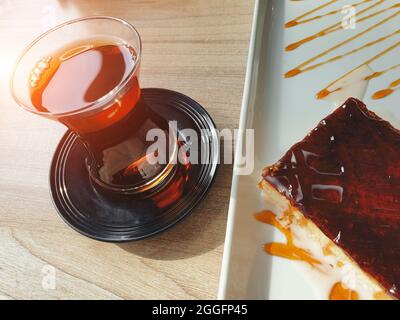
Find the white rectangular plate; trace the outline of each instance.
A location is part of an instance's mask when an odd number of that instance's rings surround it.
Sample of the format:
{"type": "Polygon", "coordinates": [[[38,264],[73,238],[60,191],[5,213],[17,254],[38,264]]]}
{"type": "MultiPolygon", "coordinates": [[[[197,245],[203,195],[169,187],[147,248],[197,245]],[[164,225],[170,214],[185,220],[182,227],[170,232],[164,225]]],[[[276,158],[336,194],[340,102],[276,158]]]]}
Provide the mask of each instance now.
{"type": "MultiPolygon", "coordinates": [[[[262,169],[266,166],[275,163],[295,143],[303,139],[307,133],[336,108],[341,101],[326,101],[316,100],[315,94],[331,82],[381,51],[399,41],[399,34],[348,57],[289,79],[284,79],[283,74],[302,62],[358,33],[400,9],[390,10],[366,21],[357,23],[355,29],[342,30],[311,42],[291,52],[285,52],[284,47],[343,19],[344,14],[340,13],[293,28],[283,28],[286,22],[328,1],[259,0],[256,4],[243,103],[239,129],[254,129],[255,139],[255,165],[252,175],[238,175],[239,153],[244,140],[243,131],[239,139],[235,165],[219,294],[219,299],[325,299],[329,296],[326,290],[327,284],[318,283],[318,278],[306,274],[304,264],[270,256],[263,251],[263,244],[282,238],[274,229],[255,220],[253,215],[266,207],[257,185],[261,178],[262,169]]],[[[388,86],[391,82],[399,78],[399,68],[367,83],[365,93],[353,87],[354,95],[364,101],[369,108],[390,122],[396,127],[400,127],[399,90],[382,100],[372,100],[373,93],[388,86]]],[[[356,48],[365,43],[394,32],[400,24],[398,16],[360,38],[345,45],[337,51],[323,58],[323,60],[356,48]]],[[[398,63],[399,47],[369,65],[375,71],[382,70],[398,63]]],[[[339,0],[320,12],[327,12],[361,0],[339,0]]],[[[399,2],[387,0],[384,4],[372,9],[368,15],[399,2]]],[[[369,2],[356,8],[361,10],[374,2],[369,2]]]]}

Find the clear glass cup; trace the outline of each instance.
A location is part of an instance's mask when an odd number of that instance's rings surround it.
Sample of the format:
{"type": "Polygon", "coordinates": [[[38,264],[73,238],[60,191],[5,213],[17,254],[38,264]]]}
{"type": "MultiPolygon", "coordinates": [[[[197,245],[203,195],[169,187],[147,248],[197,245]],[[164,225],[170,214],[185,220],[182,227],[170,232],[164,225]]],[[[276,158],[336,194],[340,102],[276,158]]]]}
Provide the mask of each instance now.
{"type": "Polygon", "coordinates": [[[117,18],[102,16],[95,16],[70,21],[56,27],[38,37],[24,50],[15,67],[11,80],[11,92],[16,102],[25,109],[38,115],[61,122],[79,136],[87,151],[86,162],[90,176],[97,186],[113,192],[128,194],[136,194],[158,189],[174,172],[177,166],[170,161],[176,156],[178,147],[175,139],[168,134],[168,123],[149,108],[144,101],[140,101],[141,91],[139,81],[139,73],[142,50],[141,39],[136,29],[126,21],[117,18]],[[149,163],[147,151],[151,142],[146,141],[146,133],[152,129],[162,129],[170,139],[166,151],[168,163],[149,163]],[[119,46],[124,55],[112,50],[107,45],[119,46]],[[40,93],[39,98],[40,104],[36,103],[34,97],[36,90],[40,93]],[[88,88],[83,97],[81,80],[88,88]],[[40,82],[43,77],[50,78],[46,85],[40,82]],[[90,94],[90,89],[95,87],[97,95],[90,94]],[[72,64],[74,68],[72,76],[68,70],[72,64]],[[120,60],[107,60],[110,56],[120,60]],[[53,72],[52,76],[46,76],[46,72],[53,72]],[[87,80],[88,76],[94,74],[93,79],[87,80]],[[121,69],[119,73],[115,70],[117,65],[121,69]],[[109,87],[104,88],[104,83],[108,83],[109,87]],[[105,91],[100,95],[101,90],[105,91]]]}

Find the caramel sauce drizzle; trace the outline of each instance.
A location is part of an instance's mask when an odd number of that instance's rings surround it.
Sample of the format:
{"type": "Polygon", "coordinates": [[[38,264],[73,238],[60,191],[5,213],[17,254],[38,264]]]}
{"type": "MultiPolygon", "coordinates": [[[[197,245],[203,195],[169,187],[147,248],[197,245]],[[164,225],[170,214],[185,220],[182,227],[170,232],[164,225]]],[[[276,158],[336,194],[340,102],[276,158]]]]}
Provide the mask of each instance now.
{"type": "MultiPolygon", "coordinates": [[[[346,44],[349,43],[381,25],[394,18],[400,13],[400,10],[394,14],[373,25],[367,29],[344,41],[343,41],[336,45],[328,49],[306,61],[287,73],[285,77],[290,77],[287,74],[296,73],[296,75],[304,71],[300,69],[308,65],[318,59],[341,47],[346,44]],[[293,71],[297,69],[299,71],[293,71]]],[[[341,57],[345,57],[361,50],[374,44],[385,40],[399,33],[400,30],[398,30],[393,33],[374,41],[370,42],[359,48],[354,50],[347,53],[342,56],[338,56],[331,59],[337,60],[341,57]]],[[[322,66],[330,61],[321,63],[322,66]]],[[[316,66],[309,68],[309,70],[316,68],[316,66]]]]}
{"type": "Polygon", "coordinates": [[[364,78],[364,80],[371,80],[371,79],[379,77],[384,74],[392,70],[396,69],[400,67],[400,64],[398,64],[384,70],[371,73],[370,75],[364,78]]]}
{"type": "MultiPolygon", "coordinates": [[[[277,256],[291,260],[303,261],[313,266],[321,264],[321,262],[313,257],[308,251],[298,247],[294,244],[293,235],[289,226],[284,226],[278,219],[276,215],[272,211],[266,210],[255,215],[256,220],[274,227],[280,231],[284,235],[286,239],[286,243],[269,243],[264,245],[264,251],[273,256],[277,256]]],[[[291,209],[287,209],[283,215],[283,219],[287,219],[290,226],[291,220],[291,209]]]]}
{"type": "Polygon", "coordinates": [[[333,244],[331,243],[327,244],[329,245],[324,246],[322,250],[324,255],[325,256],[330,256],[334,255],[332,248],[333,244]]]}
{"type": "MultiPolygon", "coordinates": [[[[331,83],[325,88],[316,94],[317,99],[322,99],[332,93],[338,91],[343,89],[340,87],[333,90],[329,90],[329,88],[333,86],[338,82],[352,73],[358,69],[359,69],[364,66],[366,66],[372,62],[378,59],[384,55],[400,46],[400,41],[398,41],[398,42],[384,50],[372,58],[363,63],[345,74],[341,77],[331,83]]],[[[375,75],[376,78],[380,75],[375,75]]]]}
{"type": "MultiPolygon", "coordinates": [[[[294,244],[293,235],[291,231],[290,226],[293,222],[292,208],[290,207],[282,213],[282,217],[278,219],[275,213],[269,210],[265,210],[255,214],[256,220],[274,227],[282,233],[286,239],[286,243],[279,243],[275,242],[266,244],[264,246],[264,251],[271,255],[291,260],[303,261],[314,267],[318,266],[322,263],[313,257],[307,250],[298,247],[294,244]],[[282,224],[286,221],[286,225],[282,224]]],[[[333,286],[329,295],[329,300],[359,300],[359,294],[355,291],[348,288],[341,282],[337,282],[333,286]]],[[[324,255],[327,256],[334,255],[333,250],[333,243],[330,243],[322,249],[324,255]]],[[[388,296],[382,290],[374,294],[374,299],[379,300],[389,300],[388,296]]],[[[307,220],[305,219],[297,222],[300,226],[306,224],[307,220]]],[[[344,263],[338,260],[337,267],[339,268],[343,267],[344,263]]]]}
{"type": "MultiPolygon", "coordinates": [[[[277,218],[276,214],[268,210],[255,214],[255,217],[257,221],[273,226],[283,234],[286,239],[286,243],[279,243],[275,242],[266,244],[264,246],[264,251],[271,255],[291,260],[303,261],[314,267],[321,264],[321,262],[313,257],[307,250],[298,247],[294,244],[293,237],[290,227],[290,225],[293,221],[292,209],[290,208],[283,213],[281,220],[277,218]],[[287,222],[286,226],[282,224],[283,221],[287,222]]],[[[359,300],[359,296],[357,292],[347,288],[343,283],[339,282],[333,286],[329,295],[329,300],[359,300]]],[[[324,255],[328,256],[333,254],[331,245],[327,245],[323,250],[324,255]]],[[[302,224],[301,220],[299,224],[302,224]]],[[[377,296],[380,293],[376,293],[377,296]]]]}
{"type": "MultiPolygon", "coordinates": [[[[342,21],[334,24],[316,33],[301,40],[288,45],[285,49],[287,51],[292,51],[296,49],[302,45],[311,41],[342,29],[342,21]]],[[[395,4],[395,5],[379,11],[363,18],[357,19],[357,23],[368,20],[373,17],[386,11],[391,10],[396,7],[399,7],[399,4],[395,4]]],[[[364,13],[381,4],[385,0],[381,0],[362,10],[355,15],[356,18],[364,13]]],[[[376,25],[377,28],[382,23],[376,25]]],[[[396,16],[399,12],[393,15],[396,16]]]]}
{"type": "Polygon", "coordinates": [[[334,284],[329,295],[329,300],[359,300],[359,296],[357,292],[350,289],[345,286],[342,282],[337,282],[339,283],[334,284]]]}
{"type": "MultiPolygon", "coordinates": [[[[400,11],[397,11],[379,22],[374,24],[368,28],[311,58],[285,73],[284,77],[289,78],[339,60],[354,54],[367,48],[400,34],[400,29],[389,34],[367,43],[355,49],[328,59],[318,63],[313,63],[317,60],[373,30],[398,16],[400,11]]],[[[355,71],[369,64],[398,47],[400,43],[398,42],[379,53],[374,57],[366,61],[342,76],[317,93],[316,98],[322,99],[335,92],[342,90],[341,87],[330,89],[337,83],[355,71]]],[[[337,1],[333,0],[305,13],[286,23],[284,27],[289,28],[304,23],[323,18],[324,17],[338,13],[342,10],[334,10],[322,15],[318,15],[304,20],[304,18],[330,5],[337,1]]],[[[291,51],[306,43],[341,29],[341,21],[326,28],[321,31],[294,43],[288,45],[284,50],[291,51]]],[[[395,81],[388,87],[373,94],[372,99],[380,99],[389,95],[398,90],[399,83],[395,81]]],[[[400,2],[389,7],[380,10],[367,16],[359,18],[357,22],[365,21],[390,10],[400,8],[400,2]]],[[[373,73],[361,80],[367,81],[380,76],[399,67],[399,63],[385,70],[373,73]]],[[[380,0],[375,3],[365,8],[356,14],[356,17],[362,15],[370,10],[383,3],[385,0],[380,0]]],[[[366,0],[352,4],[353,8],[373,0],[366,0]]]]}
{"type": "Polygon", "coordinates": [[[391,94],[395,91],[400,89],[400,79],[397,79],[390,84],[388,88],[375,92],[372,97],[374,99],[381,99],[391,94]]]}
{"type": "MultiPolygon", "coordinates": [[[[304,18],[328,6],[333,3],[339,1],[337,0],[332,0],[327,3],[321,5],[305,13],[286,23],[284,27],[289,28],[302,23],[305,23],[306,20],[301,20],[304,18]]],[[[309,19],[309,21],[311,21],[310,19],[314,19],[312,18],[309,19]]],[[[371,0],[366,0],[369,1],[371,0]]]]}
{"type": "Polygon", "coordinates": [[[376,292],[373,297],[374,297],[375,300],[391,300],[385,292],[381,291],[377,292],[376,292]]]}
{"type": "MultiPolygon", "coordinates": [[[[285,26],[286,28],[290,28],[298,25],[321,19],[328,16],[334,15],[342,11],[342,9],[337,9],[321,15],[317,15],[310,18],[304,19],[307,15],[308,16],[313,13],[318,11],[323,8],[324,8],[337,1],[338,0],[333,0],[316,8],[286,23],[285,26]]],[[[367,2],[374,1],[372,0],[363,0],[363,1],[356,3],[352,4],[352,7],[357,7],[367,2]]]]}
{"type": "MultiPolygon", "coordinates": [[[[312,70],[332,62],[339,60],[356,53],[366,48],[388,39],[396,35],[400,34],[400,28],[394,32],[380,38],[367,43],[366,44],[355,49],[347,52],[341,55],[338,55],[322,62],[309,66],[308,65],[318,59],[333,51],[341,46],[345,44],[344,42],[341,43],[306,61],[295,68],[289,71],[285,75],[285,79],[299,74],[308,71],[312,70]]],[[[354,40],[354,37],[348,40],[354,40]]],[[[367,28],[366,32],[370,31],[367,28]]],[[[357,35],[358,38],[361,35],[357,35]]],[[[346,40],[346,43],[350,41],[346,40]]]]}

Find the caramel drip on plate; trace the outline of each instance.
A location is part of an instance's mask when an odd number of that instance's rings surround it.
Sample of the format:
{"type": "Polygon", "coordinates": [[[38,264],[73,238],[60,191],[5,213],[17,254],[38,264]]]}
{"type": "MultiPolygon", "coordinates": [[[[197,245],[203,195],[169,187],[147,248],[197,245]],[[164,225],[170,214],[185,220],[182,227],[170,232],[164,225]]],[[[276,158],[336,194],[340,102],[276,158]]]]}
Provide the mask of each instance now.
{"type": "Polygon", "coordinates": [[[378,91],[373,94],[372,98],[376,100],[384,98],[392,94],[395,90],[395,89],[394,89],[389,88],[385,89],[378,91]]]}
{"type": "Polygon", "coordinates": [[[396,90],[399,90],[400,88],[400,79],[397,79],[390,84],[388,88],[375,92],[372,97],[374,99],[381,99],[391,94],[396,90]]]}
{"type": "MultiPolygon", "coordinates": [[[[337,2],[337,0],[333,0],[316,8],[286,23],[284,27],[289,28],[299,25],[303,24],[320,19],[321,19],[328,16],[334,15],[341,12],[343,8],[335,10],[334,10],[324,14],[311,17],[312,18],[302,19],[309,15],[320,10],[321,9],[326,7],[335,2],[337,2]]],[[[355,8],[367,2],[370,2],[374,0],[363,0],[363,1],[351,4],[351,6],[355,8]]]]}
{"type": "Polygon", "coordinates": [[[381,291],[377,292],[376,292],[373,297],[374,297],[375,300],[391,300],[385,292],[381,291]]]}
{"type": "MultiPolygon", "coordinates": [[[[339,48],[348,43],[349,43],[365,34],[371,31],[390,20],[396,17],[400,12],[399,11],[393,14],[363,31],[348,39],[347,39],[315,56],[296,67],[295,69],[299,70],[301,72],[297,72],[296,75],[302,72],[301,68],[306,66],[320,58],[321,58],[339,48]]],[[[360,48],[356,49],[345,54],[343,56],[350,55],[361,50],[374,44],[385,40],[399,33],[399,29],[393,33],[374,41],[370,42],[366,44],[360,48]]],[[[341,56],[337,56],[336,59],[332,57],[333,61],[338,60],[341,56]]],[[[328,62],[325,62],[321,64],[322,66],[328,62]]],[[[292,70],[288,72],[290,73],[292,71],[292,70]]],[[[312,69],[316,67],[310,68],[312,69]]]]}
{"type": "MultiPolygon", "coordinates": [[[[368,42],[357,48],[325,60],[318,62],[318,60],[331,53],[343,46],[355,40],[393,19],[399,15],[400,11],[395,9],[400,8],[400,2],[377,11],[366,16],[363,15],[370,10],[384,3],[384,0],[379,0],[360,11],[356,15],[357,19],[357,23],[368,20],[391,10],[396,10],[396,12],[349,38],[314,56],[285,73],[284,78],[290,78],[305,72],[310,71],[352,55],[374,45],[382,42],[400,34],[400,28],[394,31],[377,39],[368,42]]],[[[342,87],[332,88],[337,83],[362,67],[368,66],[372,62],[393,50],[399,46],[399,41],[397,43],[358,66],[331,83],[316,94],[316,99],[323,99],[335,92],[342,90],[342,87]]],[[[287,28],[335,14],[342,10],[333,10],[327,13],[310,17],[309,16],[332,4],[337,1],[330,1],[311,10],[286,23],[285,26],[287,28]]],[[[314,34],[287,46],[285,51],[291,51],[306,43],[341,29],[341,21],[314,34]]],[[[389,87],[375,93],[372,97],[374,99],[381,99],[391,94],[398,89],[399,84],[396,83],[394,87],[392,83],[389,87]]],[[[372,73],[363,79],[365,81],[371,80],[399,67],[399,63],[385,70],[372,73]]],[[[365,0],[351,4],[354,7],[359,6],[373,0],[365,0]]]]}
{"type": "Polygon", "coordinates": [[[325,246],[322,249],[322,253],[323,251],[324,256],[330,256],[334,255],[333,250],[332,252],[332,248],[333,244],[331,243],[330,243],[329,244],[325,246]]]}
{"type": "Polygon", "coordinates": [[[393,45],[389,47],[370,59],[348,72],[344,75],[338,79],[331,83],[325,88],[316,94],[317,99],[321,99],[325,97],[334,92],[341,90],[343,88],[337,88],[334,90],[329,90],[329,88],[333,86],[338,82],[352,73],[358,69],[362,68],[361,67],[369,65],[372,62],[378,59],[384,55],[400,46],[400,40],[393,45]]]}
{"type": "Polygon", "coordinates": [[[356,53],[366,48],[388,39],[396,35],[400,34],[400,28],[394,32],[375,40],[369,42],[353,50],[347,52],[341,55],[338,55],[322,62],[306,67],[311,63],[325,55],[333,51],[343,44],[343,42],[340,44],[331,48],[301,64],[295,68],[289,71],[285,74],[285,78],[292,77],[304,72],[312,70],[332,62],[339,60],[356,53]]]}
{"type": "MultiPolygon", "coordinates": [[[[312,256],[308,251],[298,247],[294,244],[293,237],[292,233],[289,226],[284,226],[278,219],[275,214],[271,211],[266,210],[256,214],[255,217],[258,221],[272,226],[279,230],[286,238],[286,243],[269,243],[264,245],[264,249],[269,255],[277,256],[291,260],[295,260],[302,261],[306,262],[312,266],[321,264],[321,262],[314,258],[312,256]]],[[[287,212],[291,210],[289,209],[282,214],[287,217],[291,216],[290,212],[287,212]]]]}
{"type": "MultiPolygon", "coordinates": [[[[339,1],[337,0],[332,0],[311,10],[302,15],[301,15],[290,21],[285,24],[285,27],[288,28],[292,27],[301,23],[304,23],[304,20],[301,22],[298,21],[328,6],[333,3],[339,1]]],[[[371,0],[367,0],[369,1],[371,0]]]]}
{"type": "Polygon", "coordinates": [[[392,87],[396,87],[400,85],[400,79],[398,79],[394,81],[389,85],[392,87]]]}
{"type": "Polygon", "coordinates": [[[371,74],[363,79],[367,81],[370,80],[372,80],[371,79],[379,77],[388,72],[398,68],[400,67],[400,64],[398,64],[384,70],[371,73],[371,74]]]}
{"type": "Polygon", "coordinates": [[[339,282],[332,287],[329,297],[329,300],[359,300],[359,296],[357,292],[350,289],[346,287],[343,283],[339,282]]]}
{"type": "MultiPolygon", "coordinates": [[[[292,51],[296,49],[302,45],[311,41],[342,29],[342,21],[334,24],[316,33],[301,40],[288,45],[285,49],[287,51],[292,51]]],[[[400,5],[395,5],[388,8],[379,11],[366,17],[361,18],[357,19],[357,23],[367,20],[375,16],[384,12],[392,9],[400,5]]],[[[355,14],[355,18],[375,7],[382,3],[385,0],[381,0],[376,3],[360,11],[359,13],[355,14]]],[[[382,23],[375,24],[375,28],[382,24],[382,23]]],[[[395,16],[400,12],[398,12],[393,16],[395,16]]],[[[391,16],[389,20],[393,18],[391,16]]],[[[386,22],[388,18],[386,18],[385,21],[386,22]]],[[[362,33],[363,34],[366,32],[362,33]]]]}
{"type": "MultiPolygon", "coordinates": [[[[277,218],[277,217],[272,211],[266,210],[256,214],[255,217],[258,221],[272,226],[281,232],[286,238],[286,243],[279,243],[275,242],[266,244],[264,246],[264,251],[271,255],[291,260],[304,261],[314,267],[321,264],[321,262],[313,257],[307,250],[298,247],[294,244],[293,237],[290,227],[290,225],[293,221],[293,216],[291,213],[291,207],[282,214],[282,220],[277,218]],[[287,222],[286,226],[282,224],[283,220],[287,222]]],[[[329,295],[329,300],[359,300],[359,296],[357,292],[347,288],[343,283],[339,282],[333,286],[329,295]]],[[[322,249],[325,256],[332,255],[332,245],[328,245],[322,249]]]]}

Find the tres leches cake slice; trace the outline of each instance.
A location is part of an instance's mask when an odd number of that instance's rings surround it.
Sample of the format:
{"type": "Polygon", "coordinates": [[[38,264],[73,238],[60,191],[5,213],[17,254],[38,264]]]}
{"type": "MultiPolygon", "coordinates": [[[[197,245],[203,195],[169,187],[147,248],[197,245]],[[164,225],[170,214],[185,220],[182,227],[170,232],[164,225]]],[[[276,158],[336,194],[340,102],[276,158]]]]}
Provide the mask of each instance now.
{"type": "Polygon", "coordinates": [[[331,246],[333,253],[342,261],[354,265],[364,276],[366,282],[378,289],[391,298],[400,298],[400,132],[368,109],[360,100],[350,98],[346,103],[320,122],[318,126],[300,142],[296,144],[284,155],[282,159],[272,166],[265,168],[261,185],[268,199],[277,203],[282,208],[289,205],[297,221],[308,221],[304,226],[319,241],[321,246],[331,246]]]}

